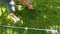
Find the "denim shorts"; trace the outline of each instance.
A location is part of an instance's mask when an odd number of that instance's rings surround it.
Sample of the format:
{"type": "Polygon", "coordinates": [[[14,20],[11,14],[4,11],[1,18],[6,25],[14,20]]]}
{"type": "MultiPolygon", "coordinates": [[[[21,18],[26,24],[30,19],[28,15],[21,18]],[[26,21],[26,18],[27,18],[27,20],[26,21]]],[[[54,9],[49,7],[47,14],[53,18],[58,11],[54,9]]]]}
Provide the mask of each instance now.
{"type": "Polygon", "coordinates": [[[0,3],[4,4],[6,6],[7,10],[9,13],[13,13],[15,10],[15,6],[9,3],[13,1],[14,2],[13,0],[0,0],[0,3]]]}

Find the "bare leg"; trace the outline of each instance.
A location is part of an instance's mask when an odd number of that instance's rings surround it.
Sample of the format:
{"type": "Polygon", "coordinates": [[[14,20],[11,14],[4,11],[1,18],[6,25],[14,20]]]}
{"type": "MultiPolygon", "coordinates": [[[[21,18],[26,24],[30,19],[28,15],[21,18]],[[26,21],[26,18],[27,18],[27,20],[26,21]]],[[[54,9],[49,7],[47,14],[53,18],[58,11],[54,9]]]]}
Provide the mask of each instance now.
{"type": "Polygon", "coordinates": [[[15,13],[10,13],[11,18],[15,21],[13,22],[17,22],[21,20],[13,14],[15,13]]]}

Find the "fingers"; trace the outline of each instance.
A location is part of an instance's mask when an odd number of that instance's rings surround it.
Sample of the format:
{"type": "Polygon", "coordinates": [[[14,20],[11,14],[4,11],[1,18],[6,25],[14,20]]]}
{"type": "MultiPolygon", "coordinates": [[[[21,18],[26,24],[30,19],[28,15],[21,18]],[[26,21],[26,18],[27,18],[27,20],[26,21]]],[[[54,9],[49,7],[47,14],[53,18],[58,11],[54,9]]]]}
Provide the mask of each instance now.
{"type": "Polygon", "coordinates": [[[32,5],[30,5],[29,4],[28,9],[33,10],[34,9],[32,5]]]}
{"type": "Polygon", "coordinates": [[[21,20],[12,13],[10,13],[10,15],[13,21],[15,22],[19,22],[21,20]]]}
{"type": "Polygon", "coordinates": [[[33,7],[31,3],[27,0],[20,0],[20,2],[25,6],[29,8],[27,9],[33,10],[33,7]]]}
{"type": "Polygon", "coordinates": [[[14,22],[19,22],[21,20],[17,17],[11,17],[14,22]]]}

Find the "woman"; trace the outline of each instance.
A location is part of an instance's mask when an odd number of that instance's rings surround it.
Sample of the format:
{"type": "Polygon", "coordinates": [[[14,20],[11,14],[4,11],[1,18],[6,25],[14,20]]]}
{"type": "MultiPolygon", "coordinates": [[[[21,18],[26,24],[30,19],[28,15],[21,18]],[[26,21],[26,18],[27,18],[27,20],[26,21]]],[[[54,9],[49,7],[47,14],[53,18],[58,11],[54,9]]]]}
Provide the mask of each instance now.
{"type": "MultiPolygon", "coordinates": [[[[6,6],[9,13],[9,14],[13,20],[15,22],[17,22],[21,20],[17,17],[16,16],[14,13],[16,5],[14,1],[15,0],[0,0],[0,2],[4,4],[6,6]]],[[[32,5],[31,4],[31,3],[26,0],[20,0],[21,3],[30,9],[33,9],[32,5]]]]}

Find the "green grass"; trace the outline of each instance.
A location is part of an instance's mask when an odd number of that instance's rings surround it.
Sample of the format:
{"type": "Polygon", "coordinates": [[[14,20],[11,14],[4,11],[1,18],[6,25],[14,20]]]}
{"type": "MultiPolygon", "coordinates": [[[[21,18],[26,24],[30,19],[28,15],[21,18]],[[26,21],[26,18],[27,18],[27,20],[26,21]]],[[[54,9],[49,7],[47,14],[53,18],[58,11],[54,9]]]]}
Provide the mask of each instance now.
{"type": "MultiPolygon", "coordinates": [[[[8,17],[6,16],[8,16],[8,12],[6,11],[4,11],[6,9],[5,6],[1,6],[3,5],[1,3],[0,7],[4,7],[5,8],[1,8],[4,9],[2,13],[2,11],[0,11],[0,25],[4,25],[15,26],[27,27],[36,28],[40,28],[45,29],[46,28],[51,29],[55,29],[56,27],[60,32],[60,29],[59,30],[58,27],[60,28],[60,4],[60,0],[30,0],[34,8],[34,10],[30,10],[22,5],[23,7],[22,6],[23,10],[16,10],[15,14],[20,18],[21,18],[21,22],[17,23],[15,23],[8,17]]],[[[26,31],[27,30],[20,29],[16,28],[18,29],[10,28],[0,28],[0,34],[54,34],[49,32],[43,31],[28,30],[26,31]]],[[[2,9],[0,9],[0,10],[1,10],[2,9]]]]}

